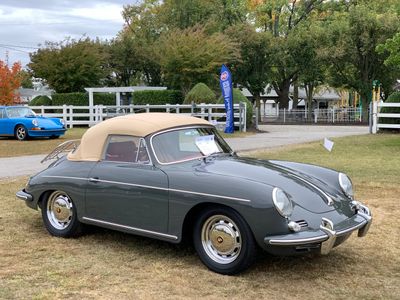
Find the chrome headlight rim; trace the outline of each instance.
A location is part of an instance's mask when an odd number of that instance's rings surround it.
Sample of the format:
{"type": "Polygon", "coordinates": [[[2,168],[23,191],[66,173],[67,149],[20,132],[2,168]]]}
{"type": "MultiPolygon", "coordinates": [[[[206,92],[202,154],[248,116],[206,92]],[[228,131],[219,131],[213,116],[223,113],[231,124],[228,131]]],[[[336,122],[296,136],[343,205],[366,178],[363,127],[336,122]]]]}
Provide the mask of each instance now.
{"type": "Polygon", "coordinates": [[[272,198],[275,208],[281,216],[285,218],[289,218],[292,214],[293,210],[293,204],[292,202],[287,195],[283,190],[277,187],[275,187],[272,192],[272,198]],[[284,203],[285,202],[282,207],[281,203],[282,199],[284,203]]]}
{"type": "Polygon", "coordinates": [[[37,119],[33,119],[32,121],[32,125],[36,127],[38,127],[38,120],[37,119]]]}
{"type": "Polygon", "coordinates": [[[65,122],[64,119],[59,119],[61,124],[64,126],[65,126],[65,122]]]}
{"type": "Polygon", "coordinates": [[[339,173],[338,177],[339,183],[340,186],[343,192],[348,198],[353,199],[354,195],[353,186],[351,179],[344,173],[339,173]]]}

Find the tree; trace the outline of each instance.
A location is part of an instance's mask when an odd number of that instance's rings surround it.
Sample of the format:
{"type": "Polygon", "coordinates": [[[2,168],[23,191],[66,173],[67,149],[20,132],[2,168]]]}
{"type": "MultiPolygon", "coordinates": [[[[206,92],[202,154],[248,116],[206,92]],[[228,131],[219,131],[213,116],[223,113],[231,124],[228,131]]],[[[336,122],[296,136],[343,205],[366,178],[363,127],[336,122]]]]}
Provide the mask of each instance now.
{"type": "Polygon", "coordinates": [[[27,88],[32,89],[33,87],[32,78],[31,74],[27,71],[22,69],[20,72],[21,83],[21,87],[23,88],[27,88]]]}
{"type": "Polygon", "coordinates": [[[376,50],[377,45],[385,42],[388,38],[393,36],[397,31],[399,27],[399,16],[389,10],[384,11],[380,4],[377,9],[374,3],[367,1],[350,1],[345,11],[339,11],[333,14],[329,21],[325,31],[325,35],[324,48],[321,54],[328,66],[330,84],[336,87],[344,87],[353,89],[361,95],[363,116],[364,120],[368,120],[368,105],[371,97],[372,81],[378,79],[384,83],[386,92],[394,82],[398,74],[384,64],[387,55],[383,54],[379,54],[376,50]],[[375,10],[380,9],[379,13],[375,10]]]}
{"type": "Polygon", "coordinates": [[[227,34],[239,45],[240,55],[241,59],[233,62],[232,65],[232,70],[234,74],[234,82],[248,89],[253,96],[255,103],[258,108],[258,112],[260,113],[260,103],[261,95],[270,80],[271,80],[270,75],[271,55],[270,51],[271,35],[267,32],[257,32],[254,27],[247,25],[240,25],[232,27],[227,30],[227,34]]]}
{"type": "Polygon", "coordinates": [[[238,58],[239,54],[236,48],[236,44],[230,40],[227,36],[221,33],[215,33],[211,35],[207,35],[203,27],[195,27],[182,30],[177,29],[162,35],[159,40],[157,46],[159,50],[157,55],[167,86],[176,89],[180,89],[185,96],[193,85],[198,82],[202,82],[210,85],[218,83],[217,74],[220,66],[238,58]]]}
{"type": "Polygon", "coordinates": [[[378,53],[383,54],[386,50],[389,54],[387,58],[386,57],[385,62],[384,62],[386,66],[391,66],[400,67],[400,33],[397,33],[393,38],[387,39],[385,43],[383,44],[378,45],[377,48],[378,53]]]}
{"type": "Polygon", "coordinates": [[[88,38],[82,38],[78,40],[67,39],[58,43],[46,42],[45,47],[38,50],[30,55],[31,61],[28,65],[34,76],[45,79],[49,86],[54,89],[59,93],[63,93],[83,91],[85,87],[99,86],[106,76],[108,71],[105,67],[106,55],[104,45],[99,41],[93,41],[88,38]]]}
{"type": "Polygon", "coordinates": [[[4,62],[0,60],[0,105],[11,105],[20,102],[20,98],[17,90],[21,84],[21,78],[20,74],[21,68],[21,64],[18,62],[14,63],[10,69],[4,62]]]}
{"type": "Polygon", "coordinates": [[[252,10],[252,17],[257,28],[262,31],[271,33],[273,38],[270,44],[271,48],[270,52],[273,63],[270,69],[271,82],[275,90],[279,97],[280,108],[288,108],[289,100],[289,89],[291,84],[297,80],[298,73],[300,68],[296,63],[296,53],[298,45],[292,41],[297,41],[295,30],[297,28],[313,16],[313,12],[321,7],[323,0],[310,0],[306,1],[288,0],[278,0],[274,1],[262,0],[255,0],[250,1],[252,10]]]}

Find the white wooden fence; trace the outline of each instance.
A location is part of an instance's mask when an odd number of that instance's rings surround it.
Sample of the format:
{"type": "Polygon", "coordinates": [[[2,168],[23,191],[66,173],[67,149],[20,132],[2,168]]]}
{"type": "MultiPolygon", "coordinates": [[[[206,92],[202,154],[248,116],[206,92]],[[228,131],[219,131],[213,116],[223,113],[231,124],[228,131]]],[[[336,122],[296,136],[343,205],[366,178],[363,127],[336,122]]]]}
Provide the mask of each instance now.
{"type": "Polygon", "coordinates": [[[379,123],[380,118],[393,118],[397,119],[400,118],[400,113],[381,113],[380,110],[381,108],[386,107],[400,108],[400,103],[390,103],[378,102],[374,102],[373,104],[372,121],[372,133],[375,134],[379,129],[383,128],[396,129],[400,129],[400,124],[385,124],[379,123]]]}
{"type": "MultiPolygon", "coordinates": [[[[164,105],[137,105],[115,106],[105,106],[101,105],[89,106],[72,106],[68,105],[58,106],[30,106],[37,113],[47,117],[53,117],[62,118],[70,129],[76,125],[92,126],[106,119],[125,114],[149,112],[159,112],[176,113],[200,117],[209,121],[214,124],[217,128],[221,129],[224,127],[226,115],[224,104],[195,104],[181,105],[177,104],[173,105],[168,104],[164,105]]],[[[243,102],[239,104],[234,104],[234,122],[240,131],[246,131],[246,106],[243,102]]]]}

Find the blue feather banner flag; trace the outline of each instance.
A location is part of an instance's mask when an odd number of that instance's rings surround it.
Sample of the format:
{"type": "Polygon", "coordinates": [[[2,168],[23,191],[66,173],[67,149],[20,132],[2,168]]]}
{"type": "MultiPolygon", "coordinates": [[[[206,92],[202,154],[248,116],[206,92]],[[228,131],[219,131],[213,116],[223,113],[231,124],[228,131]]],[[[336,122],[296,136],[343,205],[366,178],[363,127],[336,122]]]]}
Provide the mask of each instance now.
{"type": "Polygon", "coordinates": [[[232,81],[231,73],[230,72],[228,68],[224,65],[223,64],[221,68],[220,79],[220,86],[222,91],[222,95],[224,99],[224,101],[226,112],[226,122],[225,133],[234,133],[234,121],[233,104],[232,81]]]}

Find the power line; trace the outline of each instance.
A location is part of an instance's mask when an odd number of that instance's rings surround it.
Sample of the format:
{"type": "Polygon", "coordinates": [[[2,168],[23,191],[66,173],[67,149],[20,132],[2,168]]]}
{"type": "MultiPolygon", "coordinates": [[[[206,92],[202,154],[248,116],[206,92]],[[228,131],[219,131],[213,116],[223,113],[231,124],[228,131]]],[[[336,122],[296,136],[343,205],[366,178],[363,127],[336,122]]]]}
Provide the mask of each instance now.
{"type": "Polygon", "coordinates": [[[24,53],[28,54],[32,53],[31,52],[18,49],[12,48],[14,47],[2,46],[0,44],[0,48],[2,48],[10,50],[24,53]]]}
{"type": "Polygon", "coordinates": [[[19,48],[30,49],[35,49],[35,50],[39,49],[39,47],[23,46],[8,44],[0,44],[0,46],[9,47],[19,48]]]}

